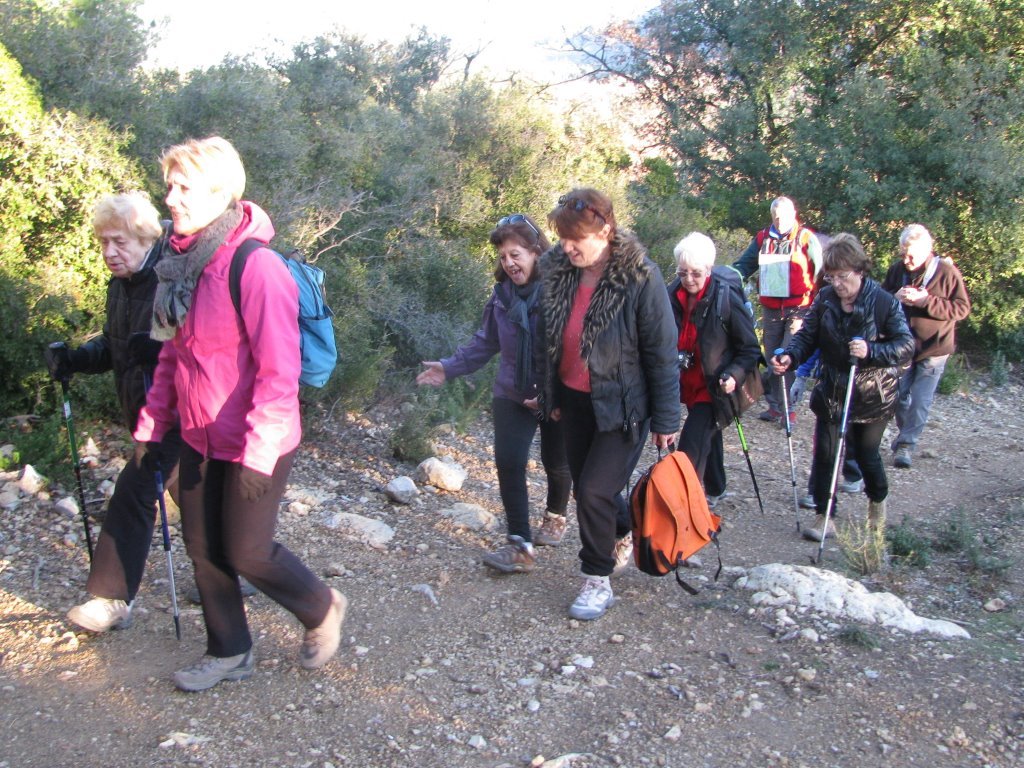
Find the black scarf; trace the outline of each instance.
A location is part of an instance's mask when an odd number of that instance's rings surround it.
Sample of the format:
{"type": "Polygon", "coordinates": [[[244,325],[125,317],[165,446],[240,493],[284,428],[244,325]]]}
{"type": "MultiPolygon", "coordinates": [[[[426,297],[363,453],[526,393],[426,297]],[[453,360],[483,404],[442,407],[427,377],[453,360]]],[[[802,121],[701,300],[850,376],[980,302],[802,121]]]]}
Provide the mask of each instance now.
{"type": "Polygon", "coordinates": [[[535,281],[523,286],[510,285],[510,305],[508,311],[508,318],[517,329],[517,342],[515,376],[515,389],[520,392],[527,392],[533,382],[532,336],[529,317],[531,312],[538,302],[540,290],[540,281],[535,281]]]}

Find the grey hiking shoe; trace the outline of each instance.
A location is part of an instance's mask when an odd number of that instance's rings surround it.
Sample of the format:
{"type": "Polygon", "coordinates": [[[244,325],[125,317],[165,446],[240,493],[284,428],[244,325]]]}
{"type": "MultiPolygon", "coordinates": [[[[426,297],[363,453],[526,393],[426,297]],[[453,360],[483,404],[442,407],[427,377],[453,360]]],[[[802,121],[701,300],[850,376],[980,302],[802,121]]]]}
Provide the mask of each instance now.
{"type": "Polygon", "coordinates": [[[101,633],[111,630],[126,629],[132,625],[132,605],[122,600],[96,597],[69,610],[66,617],[79,627],[92,632],[101,633]]]}
{"type": "Polygon", "coordinates": [[[615,601],[608,576],[586,576],[579,594],[569,610],[569,616],[575,619],[588,621],[600,618],[615,601]]]}
{"type": "Polygon", "coordinates": [[[813,495],[814,494],[808,493],[799,498],[798,505],[800,508],[814,510],[816,507],[813,495]]]}
{"type": "Polygon", "coordinates": [[[237,681],[246,679],[253,675],[255,667],[253,653],[251,649],[245,653],[229,657],[217,657],[205,655],[196,663],[174,673],[172,677],[175,684],[180,690],[194,692],[208,689],[223,681],[237,681]]]}
{"type": "Polygon", "coordinates": [[[855,481],[850,481],[842,480],[837,485],[837,490],[844,493],[853,494],[862,492],[864,488],[864,483],[862,479],[855,481]]]}
{"type": "MultiPolygon", "coordinates": [[[[239,577],[240,590],[243,597],[250,597],[259,593],[256,587],[255,587],[243,577],[239,577]]],[[[195,605],[201,605],[202,600],[197,586],[193,585],[187,596],[188,600],[195,605]]]]}
{"type": "Polygon", "coordinates": [[[324,619],[319,626],[306,631],[300,650],[300,665],[305,669],[315,669],[324,665],[334,656],[340,644],[341,636],[341,629],[345,619],[348,603],[347,598],[337,590],[332,588],[332,603],[324,619]]]}
{"type": "Polygon", "coordinates": [[[895,449],[893,461],[893,467],[904,469],[911,468],[912,464],[912,455],[910,447],[904,444],[901,444],[895,449]]]}
{"type": "Polygon", "coordinates": [[[627,533],[626,535],[616,541],[613,553],[614,560],[615,562],[612,575],[619,575],[628,568],[633,558],[633,542],[631,533],[627,533]]]}
{"type": "Polygon", "coordinates": [[[706,497],[709,509],[714,510],[720,501],[735,495],[733,492],[726,491],[718,495],[707,495],[706,497]]]}
{"type": "Polygon", "coordinates": [[[482,558],[483,564],[502,573],[525,573],[534,570],[536,560],[531,548],[521,536],[511,535],[506,543],[493,552],[485,554],[482,558]]]}
{"type": "Polygon", "coordinates": [[[550,546],[554,547],[560,545],[567,528],[567,517],[563,514],[557,514],[550,512],[546,512],[541,525],[534,537],[534,544],[538,546],[550,546]]]}

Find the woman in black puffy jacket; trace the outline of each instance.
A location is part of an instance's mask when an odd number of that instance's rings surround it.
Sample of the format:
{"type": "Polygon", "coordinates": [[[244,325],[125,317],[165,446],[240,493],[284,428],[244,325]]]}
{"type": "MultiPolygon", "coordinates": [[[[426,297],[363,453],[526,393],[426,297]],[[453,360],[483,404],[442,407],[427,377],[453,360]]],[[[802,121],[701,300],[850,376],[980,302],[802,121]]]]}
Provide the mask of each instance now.
{"type": "Polygon", "coordinates": [[[853,358],[857,364],[846,438],[857,456],[869,501],[868,518],[879,530],[884,524],[888,482],[879,452],[880,441],[897,404],[900,367],[911,359],[915,344],[897,300],[869,276],[871,261],[854,235],[843,233],[834,238],[823,253],[823,279],[826,285],[818,294],[801,328],[783,354],[771,359],[773,371],[779,375],[805,361],[817,347],[821,349],[822,375],[811,396],[811,407],[817,418],[813,462],[814,485],[813,493],[817,515],[816,523],[803,531],[805,538],[817,541],[835,533],[831,523],[826,531],[824,518],[830,490],[833,463],[847,385],[853,358]]]}

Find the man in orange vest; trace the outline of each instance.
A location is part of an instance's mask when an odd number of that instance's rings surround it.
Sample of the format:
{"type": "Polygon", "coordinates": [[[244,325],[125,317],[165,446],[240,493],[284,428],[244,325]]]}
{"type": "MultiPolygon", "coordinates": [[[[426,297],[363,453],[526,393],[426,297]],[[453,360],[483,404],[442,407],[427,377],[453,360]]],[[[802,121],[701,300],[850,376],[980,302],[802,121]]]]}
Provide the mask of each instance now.
{"type": "MultiPolygon", "coordinates": [[[[791,338],[800,328],[815,294],[815,277],[822,267],[821,246],[814,232],[798,223],[794,202],[781,195],[771,202],[772,225],[758,232],[748,247],[732,265],[746,280],[757,271],[759,299],[762,305],[762,337],[765,359],[770,359],[775,349],[787,346],[791,338]]],[[[758,416],[762,421],[781,421],[784,416],[780,377],[770,376],[764,390],[768,409],[758,416]]],[[[791,387],[794,373],[787,372],[785,386],[791,387]]],[[[791,422],[796,414],[790,412],[791,422]]]]}

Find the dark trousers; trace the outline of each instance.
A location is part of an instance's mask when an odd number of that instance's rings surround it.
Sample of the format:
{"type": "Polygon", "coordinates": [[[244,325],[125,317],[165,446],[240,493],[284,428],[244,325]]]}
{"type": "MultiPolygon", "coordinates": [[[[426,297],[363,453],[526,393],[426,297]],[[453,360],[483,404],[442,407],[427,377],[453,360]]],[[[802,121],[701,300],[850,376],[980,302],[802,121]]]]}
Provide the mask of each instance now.
{"type": "Polygon", "coordinates": [[[183,536],[188,554],[194,564],[196,584],[200,592],[208,639],[207,654],[217,657],[234,656],[248,651],[252,645],[238,579],[240,575],[296,616],[306,629],[319,626],[331,606],[331,591],[289,550],[274,540],[278,508],[295,455],[294,451],[279,458],[268,491],[256,502],[247,501],[242,494],[239,481],[242,464],[205,458],[187,444],[183,444],[180,463],[180,487],[183,536]]]}
{"type": "Polygon", "coordinates": [[[565,435],[566,454],[573,483],[577,516],[582,546],[579,554],[582,572],[587,575],[606,576],[612,573],[614,566],[613,552],[616,540],[631,532],[631,521],[623,491],[641,455],[649,429],[649,420],[644,423],[638,434],[621,431],[598,431],[590,394],[562,387],[560,404],[565,435]]]}
{"type": "Polygon", "coordinates": [[[696,475],[703,479],[706,494],[710,496],[720,496],[725,490],[724,453],[722,435],[716,421],[712,404],[703,402],[687,408],[687,415],[679,438],[679,449],[686,453],[695,470],[696,475]]]}
{"type": "MultiPolygon", "coordinates": [[[[137,594],[144,572],[153,537],[155,523],[157,495],[155,477],[150,464],[144,461],[141,467],[130,459],[118,477],[97,542],[86,588],[91,596],[132,602],[137,594]]],[[[166,488],[176,483],[176,469],[181,442],[180,431],[172,430],[161,442],[161,467],[166,488]]]]}
{"type": "Polygon", "coordinates": [[[549,421],[538,422],[533,411],[521,404],[505,398],[494,398],[492,405],[494,428],[494,452],[500,493],[507,520],[508,534],[522,537],[527,542],[532,541],[530,523],[528,490],[526,480],[526,469],[530,448],[539,423],[541,435],[541,459],[547,478],[547,510],[560,515],[565,515],[571,488],[571,477],[566,459],[563,427],[560,422],[549,421]]]}
{"type": "MultiPolygon", "coordinates": [[[[887,421],[848,424],[846,441],[852,451],[863,477],[866,494],[871,501],[882,501],[888,496],[888,483],[879,448],[887,421]]],[[[827,506],[836,451],[838,447],[839,424],[818,417],[815,428],[812,473],[814,481],[813,492],[817,514],[824,514],[827,506]]]]}

